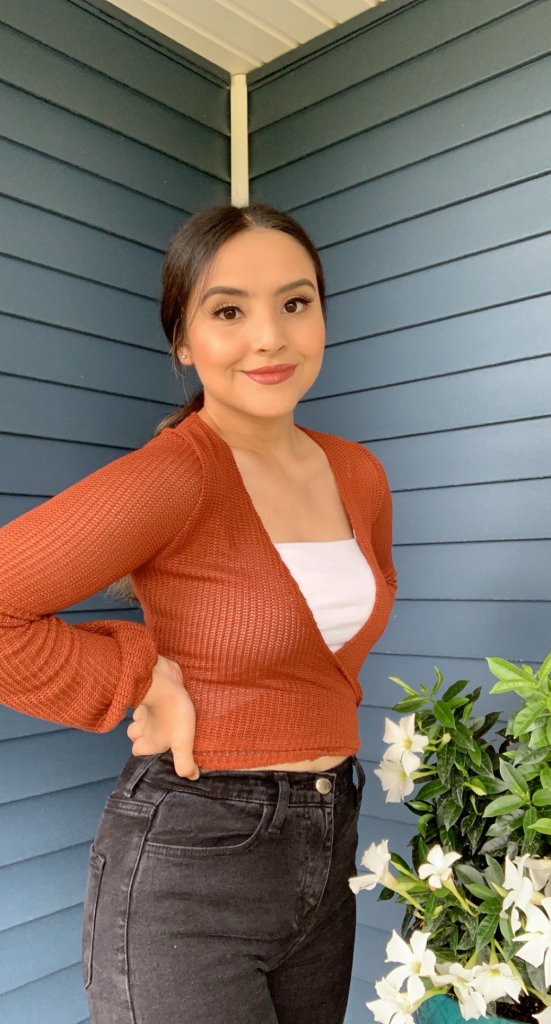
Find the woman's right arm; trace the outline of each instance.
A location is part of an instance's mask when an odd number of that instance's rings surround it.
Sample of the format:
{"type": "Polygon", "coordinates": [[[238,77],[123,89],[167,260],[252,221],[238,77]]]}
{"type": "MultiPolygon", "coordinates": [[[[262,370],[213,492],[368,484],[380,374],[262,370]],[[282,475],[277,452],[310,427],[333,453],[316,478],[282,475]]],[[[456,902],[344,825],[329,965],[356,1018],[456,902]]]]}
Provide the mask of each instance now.
{"type": "Polygon", "coordinates": [[[201,484],[200,460],[189,446],[167,427],[144,446],[113,461],[0,529],[0,703],[29,715],[96,732],[108,731],[124,718],[127,707],[138,705],[150,688],[159,653],[153,635],[145,625],[121,619],[108,619],[70,624],[53,614],[86,598],[145,563],[177,536],[197,509],[201,484]]]}

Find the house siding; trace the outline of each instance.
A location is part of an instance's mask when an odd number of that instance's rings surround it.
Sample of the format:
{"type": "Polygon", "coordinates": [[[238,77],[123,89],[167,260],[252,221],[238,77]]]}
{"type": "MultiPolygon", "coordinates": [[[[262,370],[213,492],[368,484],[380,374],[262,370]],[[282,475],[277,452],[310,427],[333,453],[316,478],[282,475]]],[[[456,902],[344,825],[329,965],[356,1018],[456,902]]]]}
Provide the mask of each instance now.
{"type": "MultiPolygon", "coordinates": [[[[0,523],[4,524],[108,462],[144,443],[168,409],[182,400],[181,388],[171,373],[167,346],[157,320],[161,260],[170,235],[198,208],[229,199],[228,75],[128,19],[112,17],[106,4],[48,0],[38,4],[3,0],[0,12],[0,328],[3,339],[0,355],[0,523]]],[[[125,724],[102,736],[65,728],[0,708],[0,1019],[3,1024],[79,1024],[89,1017],[80,972],[80,933],[88,854],[106,796],[130,751],[125,724]]],[[[141,613],[100,593],[60,613],[69,622],[114,616],[142,620],[141,613]]]]}
{"type": "MultiPolygon", "coordinates": [[[[365,443],[382,461],[389,477],[394,503],[394,551],[400,589],[388,628],[362,670],[361,752],[368,778],[361,817],[359,850],[388,836],[391,848],[405,854],[414,819],[401,805],[387,804],[373,770],[383,752],[384,717],[401,692],[387,677],[394,674],[414,684],[433,682],[436,664],[448,681],[466,677],[483,686],[485,708],[492,679],[483,658],[493,655],[537,665],[551,648],[548,573],[551,550],[548,509],[551,495],[551,304],[549,267],[551,263],[551,60],[548,55],[551,11],[549,0],[465,0],[460,4],[441,4],[441,0],[391,1],[250,74],[251,197],[288,209],[304,225],[321,251],[329,287],[327,349],[321,376],[298,409],[298,422],[365,443]]],[[[358,931],[347,1024],[369,1019],[364,1000],[376,997],[372,983],[385,972],[384,951],[390,928],[400,926],[399,907],[387,904],[383,915],[375,893],[358,896],[358,931]]]]}

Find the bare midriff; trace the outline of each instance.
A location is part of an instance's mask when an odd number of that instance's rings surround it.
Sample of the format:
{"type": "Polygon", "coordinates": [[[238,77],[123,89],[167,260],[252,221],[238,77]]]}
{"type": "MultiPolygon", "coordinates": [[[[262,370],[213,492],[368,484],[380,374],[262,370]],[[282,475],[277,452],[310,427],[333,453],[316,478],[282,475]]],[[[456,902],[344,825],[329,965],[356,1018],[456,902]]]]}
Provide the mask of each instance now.
{"type": "Polygon", "coordinates": [[[335,767],[347,758],[340,755],[332,756],[328,755],[312,760],[306,760],[302,761],[252,767],[236,770],[248,771],[271,770],[294,771],[300,771],[323,772],[335,767]]]}

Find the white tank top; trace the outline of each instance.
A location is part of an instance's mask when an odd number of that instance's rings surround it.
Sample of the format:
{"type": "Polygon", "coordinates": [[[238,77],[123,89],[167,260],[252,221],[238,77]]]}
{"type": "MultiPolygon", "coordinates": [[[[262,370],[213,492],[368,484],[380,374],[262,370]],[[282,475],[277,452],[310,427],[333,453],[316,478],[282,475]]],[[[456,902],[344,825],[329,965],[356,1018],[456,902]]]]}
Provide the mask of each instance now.
{"type": "Polygon", "coordinates": [[[285,542],[273,544],[300,588],[328,647],[334,652],[356,634],[371,614],[376,599],[376,583],[371,569],[354,536],[346,540],[311,542],[285,542]]]}

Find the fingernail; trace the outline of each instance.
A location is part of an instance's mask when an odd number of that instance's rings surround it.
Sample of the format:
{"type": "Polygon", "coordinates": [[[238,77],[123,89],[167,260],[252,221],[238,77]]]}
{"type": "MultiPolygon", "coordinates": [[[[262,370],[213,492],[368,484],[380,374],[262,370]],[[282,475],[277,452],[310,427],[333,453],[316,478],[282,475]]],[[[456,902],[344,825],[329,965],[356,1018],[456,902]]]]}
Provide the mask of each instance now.
{"type": "Polygon", "coordinates": [[[191,781],[195,781],[199,779],[200,775],[200,772],[197,772],[197,774],[189,777],[191,781]]]}

